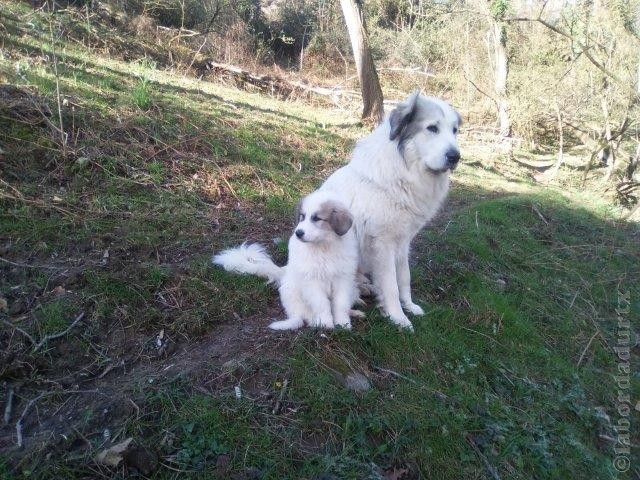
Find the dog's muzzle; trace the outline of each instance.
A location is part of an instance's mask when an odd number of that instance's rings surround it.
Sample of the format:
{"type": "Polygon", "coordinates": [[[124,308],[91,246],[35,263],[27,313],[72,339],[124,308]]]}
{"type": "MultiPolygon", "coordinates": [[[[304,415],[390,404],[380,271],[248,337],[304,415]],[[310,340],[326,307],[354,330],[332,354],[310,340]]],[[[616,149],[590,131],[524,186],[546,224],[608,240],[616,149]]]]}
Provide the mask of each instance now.
{"type": "Polygon", "coordinates": [[[455,149],[449,149],[445,154],[445,161],[447,168],[452,171],[455,170],[460,159],[460,154],[459,150],[455,149]]]}

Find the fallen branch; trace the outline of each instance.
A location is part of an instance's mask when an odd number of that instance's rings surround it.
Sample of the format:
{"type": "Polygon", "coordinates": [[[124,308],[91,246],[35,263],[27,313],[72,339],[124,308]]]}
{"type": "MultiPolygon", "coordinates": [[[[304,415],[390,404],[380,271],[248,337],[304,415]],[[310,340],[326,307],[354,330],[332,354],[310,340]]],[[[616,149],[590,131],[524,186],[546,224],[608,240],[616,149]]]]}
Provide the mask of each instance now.
{"type": "Polygon", "coordinates": [[[358,92],[350,91],[337,88],[324,87],[309,85],[301,82],[288,80],[278,77],[253,73],[233,65],[219,63],[209,60],[194,63],[197,69],[201,71],[209,71],[220,76],[227,76],[232,78],[238,83],[242,85],[247,84],[257,87],[263,92],[271,94],[276,93],[282,96],[287,97],[298,90],[302,91],[306,93],[311,93],[326,97],[330,97],[335,101],[335,97],[353,97],[358,95],[358,92]]]}

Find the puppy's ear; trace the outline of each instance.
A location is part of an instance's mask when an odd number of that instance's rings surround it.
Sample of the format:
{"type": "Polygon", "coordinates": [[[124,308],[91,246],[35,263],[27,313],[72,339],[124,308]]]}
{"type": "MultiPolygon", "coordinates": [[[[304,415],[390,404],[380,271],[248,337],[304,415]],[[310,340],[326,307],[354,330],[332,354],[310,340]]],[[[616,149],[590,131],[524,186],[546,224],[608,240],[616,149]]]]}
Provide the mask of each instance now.
{"type": "Polygon", "coordinates": [[[337,204],[333,204],[330,213],[328,217],[328,222],[331,227],[337,235],[342,236],[346,234],[352,226],[353,222],[353,217],[349,211],[344,206],[337,204]]]}
{"type": "Polygon", "coordinates": [[[390,140],[394,140],[399,137],[402,132],[413,119],[415,115],[417,103],[420,94],[420,90],[415,90],[404,102],[400,104],[391,112],[389,120],[390,122],[390,140]]]}

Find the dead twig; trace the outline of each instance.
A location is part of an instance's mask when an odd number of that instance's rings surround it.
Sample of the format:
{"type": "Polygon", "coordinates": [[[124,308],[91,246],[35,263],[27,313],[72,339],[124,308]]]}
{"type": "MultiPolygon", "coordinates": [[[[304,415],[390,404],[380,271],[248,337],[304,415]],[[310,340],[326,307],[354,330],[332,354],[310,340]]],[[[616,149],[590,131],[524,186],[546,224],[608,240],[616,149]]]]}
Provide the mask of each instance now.
{"type": "Polygon", "coordinates": [[[478,456],[481,460],[489,474],[491,475],[494,480],[502,480],[496,468],[492,466],[486,457],[481,451],[470,434],[466,436],[467,443],[468,442],[474,451],[478,456]]]}
{"type": "Polygon", "coordinates": [[[16,326],[4,319],[2,319],[2,322],[6,325],[25,336],[31,343],[33,345],[37,344],[36,343],[33,337],[27,332],[19,327],[16,326]]]}
{"type": "Polygon", "coordinates": [[[462,329],[472,332],[485,337],[486,338],[498,344],[499,345],[504,347],[504,345],[494,338],[488,335],[483,333],[464,326],[461,326],[462,329]]]}
{"type": "Polygon", "coordinates": [[[549,225],[549,223],[536,206],[537,205],[533,204],[531,206],[532,209],[539,217],[545,224],[545,225],[549,225]]]}
{"type": "Polygon", "coordinates": [[[13,388],[10,388],[7,395],[7,399],[3,419],[4,425],[8,425],[11,415],[13,406],[14,390],[13,388]]]}
{"type": "Polygon", "coordinates": [[[581,367],[580,366],[586,353],[591,345],[593,341],[600,333],[599,329],[593,335],[588,342],[581,355],[577,363],[577,367],[581,367]]]}
{"type": "Polygon", "coordinates": [[[33,352],[36,352],[45,345],[48,341],[59,338],[65,335],[79,322],[84,318],[85,314],[84,311],[79,314],[69,326],[68,328],[61,332],[55,334],[47,335],[36,345],[34,347],[33,352]]]}
{"type": "Polygon", "coordinates": [[[29,401],[25,407],[20,417],[16,423],[16,443],[18,448],[22,448],[23,444],[22,424],[30,409],[41,399],[46,396],[51,395],[57,394],[62,395],[69,394],[93,393],[97,393],[97,390],[68,390],[66,391],[56,391],[42,392],[38,395],[29,401]]]}
{"type": "Polygon", "coordinates": [[[25,407],[20,417],[16,423],[16,441],[18,449],[23,447],[22,423],[28,412],[34,404],[38,402],[41,398],[47,394],[47,392],[42,392],[34,398],[29,401],[25,407]]]}
{"type": "Polygon", "coordinates": [[[437,390],[428,387],[420,383],[413,379],[393,370],[387,369],[381,367],[373,366],[373,370],[374,369],[380,372],[386,373],[401,379],[408,381],[413,384],[430,391],[438,398],[441,400],[454,400],[445,394],[437,390]]]}
{"type": "Polygon", "coordinates": [[[0,262],[3,262],[17,267],[26,268],[38,268],[56,270],[66,270],[66,268],[61,267],[57,267],[42,265],[33,265],[22,263],[14,262],[6,259],[2,257],[0,257],[0,262]]]}

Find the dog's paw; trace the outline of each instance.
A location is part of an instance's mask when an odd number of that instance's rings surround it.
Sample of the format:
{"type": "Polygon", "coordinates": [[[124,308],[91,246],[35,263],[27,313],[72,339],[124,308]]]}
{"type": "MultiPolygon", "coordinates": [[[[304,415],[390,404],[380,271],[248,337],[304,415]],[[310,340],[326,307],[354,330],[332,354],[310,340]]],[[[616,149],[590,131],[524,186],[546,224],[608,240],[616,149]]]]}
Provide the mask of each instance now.
{"type": "Polygon", "coordinates": [[[336,322],[335,327],[339,329],[351,330],[352,328],[351,322],[350,321],[346,321],[348,322],[337,323],[336,322]]]}
{"type": "Polygon", "coordinates": [[[425,314],[424,310],[418,305],[414,303],[410,303],[410,304],[405,305],[405,309],[409,311],[412,315],[420,316],[425,314]]]}
{"type": "Polygon", "coordinates": [[[403,316],[394,316],[390,317],[390,320],[401,329],[412,332],[414,331],[413,325],[405,315],[401,315],[403,316]]]}
{"type": "Polygon", "coordinates": [[[365,313],[359,310],[353,309],[352,308],[349,312],[349,316],[354,318],[365,319],[366,317],[365,313]]]}
{"type": "Polygon", "coordinates": [[[310,325],[311,327],[321,329],[334,329],[334,319],[330,316],[316,316],[312,321],[310,325]]]}

